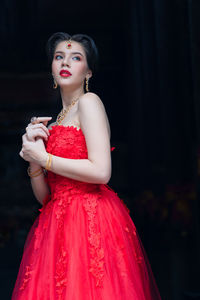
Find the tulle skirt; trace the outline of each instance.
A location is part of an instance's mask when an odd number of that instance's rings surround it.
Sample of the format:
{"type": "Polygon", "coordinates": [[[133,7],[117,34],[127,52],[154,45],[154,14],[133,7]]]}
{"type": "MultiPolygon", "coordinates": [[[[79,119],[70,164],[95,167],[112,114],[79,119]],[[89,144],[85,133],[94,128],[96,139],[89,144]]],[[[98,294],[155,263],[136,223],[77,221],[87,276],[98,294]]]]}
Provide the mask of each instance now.
{"type": "Polygon", "coordinates": [[[154,300],[161,299],[146,255],[134,224],[124,203],[114,192],[105,185],[101,185],[98,192],[71,193],[57,192],[47,199],[30,230],[24,247],[24,251],[18,275],[12,295],[12,300],[154,300]]]}

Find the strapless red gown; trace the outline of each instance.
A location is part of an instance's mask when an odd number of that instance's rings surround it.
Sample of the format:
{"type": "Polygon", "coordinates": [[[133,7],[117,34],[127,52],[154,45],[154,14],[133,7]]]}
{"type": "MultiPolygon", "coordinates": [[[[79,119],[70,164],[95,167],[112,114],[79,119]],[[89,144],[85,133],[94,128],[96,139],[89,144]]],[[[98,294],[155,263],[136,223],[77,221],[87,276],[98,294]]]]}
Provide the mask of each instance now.
{"type": "MultiPolygon", "coordinates": [[[[128,210],[123,201],[107,185],[86,183],[77,181],[48,172],[47,180],[52,194],[44,200],[44,204],[29,233],[24,247],[24,251],[18,275],[12,295],[12,300],[156,300],[161,299],[146,255],[128,210]]],[[[53,126],[47,144],[47,152],[66,158],[77,159],[87,159],[87,149],[83,132],[75,127],[53,126]]]]}

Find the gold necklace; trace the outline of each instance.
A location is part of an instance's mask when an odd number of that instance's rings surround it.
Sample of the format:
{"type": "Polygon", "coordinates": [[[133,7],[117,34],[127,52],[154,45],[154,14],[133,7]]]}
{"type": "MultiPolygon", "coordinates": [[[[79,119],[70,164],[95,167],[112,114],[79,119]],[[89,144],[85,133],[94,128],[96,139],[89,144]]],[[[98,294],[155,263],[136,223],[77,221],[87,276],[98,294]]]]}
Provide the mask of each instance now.
{"type": "Polygon", "coordinates": [[[64,107],[58,115],[56,120],[56,124],[59,125],[60,125],[63,120],[66,116],[67,114],[70,110],[75,104],[78,100],[79,98],[77,99],[72,101],[72,102],[65,110],[64,107]]]}

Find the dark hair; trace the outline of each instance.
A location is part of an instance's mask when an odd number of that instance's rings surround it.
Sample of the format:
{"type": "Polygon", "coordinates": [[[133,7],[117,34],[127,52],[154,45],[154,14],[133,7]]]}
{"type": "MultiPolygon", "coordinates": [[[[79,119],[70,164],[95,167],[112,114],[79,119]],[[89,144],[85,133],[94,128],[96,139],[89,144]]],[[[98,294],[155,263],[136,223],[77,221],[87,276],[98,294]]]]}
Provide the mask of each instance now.
{"type": "Polygon", "coordinates": [[[81,44],[85,50],[87,62],[89,68],[92,72],[96,71],[98,63],[98,51],[94,41],[92,38],[85,34],[78,34],[72,35],[72,36],[67,33],[63,32],[58,32],[56,33],[55,33],[48,39],[46,47],[47,54],[49,63],[51,64],[53,59],[54,53],[57,46],[60,42],[69,40],[77,42],[81,44]]]}

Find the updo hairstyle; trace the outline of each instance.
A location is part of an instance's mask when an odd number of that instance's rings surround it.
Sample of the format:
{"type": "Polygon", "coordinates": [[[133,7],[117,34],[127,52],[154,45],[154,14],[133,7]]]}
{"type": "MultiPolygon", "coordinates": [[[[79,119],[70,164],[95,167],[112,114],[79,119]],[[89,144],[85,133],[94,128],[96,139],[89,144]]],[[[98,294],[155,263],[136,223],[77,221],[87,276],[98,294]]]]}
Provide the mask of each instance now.
{"type": "Polygon", "coordinates": [[[87,62],[89,69],[93,72],[97,71],[98,61],[98,51],[94,41],[92,38],[85,34],[76,34],[71,36],[67,33],[63,32],[57,32],[52,35],[47,42],[46,49],[49,64],[51,64],[53,59],[55,50],[57,46],[60,42],[69,40],[77,42],[81,44],[85,51],[86,55],[87,62]]]}

